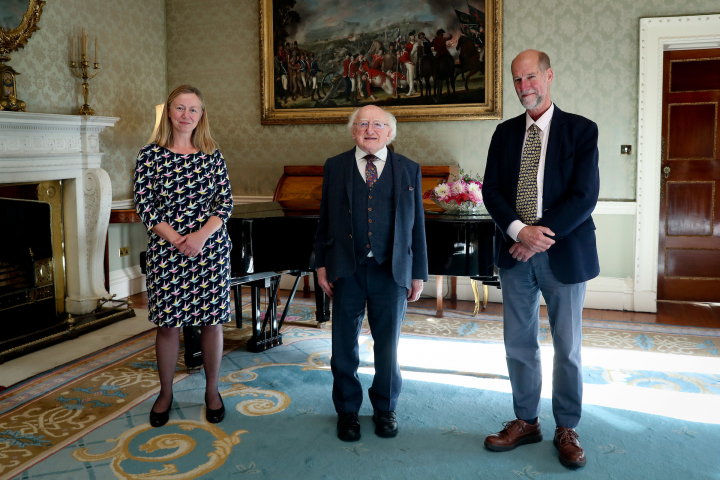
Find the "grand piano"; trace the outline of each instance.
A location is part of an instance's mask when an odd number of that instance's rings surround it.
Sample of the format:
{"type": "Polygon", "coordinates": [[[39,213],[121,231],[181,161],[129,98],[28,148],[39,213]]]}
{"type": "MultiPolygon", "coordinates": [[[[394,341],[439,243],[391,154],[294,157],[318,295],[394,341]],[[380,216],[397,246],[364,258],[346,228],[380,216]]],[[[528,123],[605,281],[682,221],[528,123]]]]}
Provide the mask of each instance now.
{"type": "MultiPolygon", "coordinates": [[[[251,320],[253,333],[247,345],[249,351],[261,351],[282,344],[282,326],[301,279],[313,278],[315,286],[316,317],[319,327],[330,319],[329,300],[318,286],[315,274],[313,244],[318,221],[323,177],[323,166],[287,167],[276,189],[273,202],[236,205],[226,226],[234,247],[231,252],[231,287],[234,291],[237,327],[242,327],[242,286],[249,286],[251,291],[251,320]],[[282,274],[295,276],[295,282],[281,315],[278,320],[278,292],[282,274]],[[260,290],[267,292],[267,310],[264,316],[260,310],[260,290]]],[[[439,207],[429,201],[424,201],[429,274],[437,276],[438,294],[438,315],[442,315],[442,289],[444,277],[471,277],[476,304],[475,315],[480,305],[478,282],[482,282],[483,296],[482,305],[487,303],[487,285],[500,285],[493,269],[494,223],[488,215],[471,216],[442,214],[439,207]]],[[[454,172],[451,166],[422,166],[423,190],[431,188],[454,172]]],[[[197,338],[189,342],[192,328],[185,329],[186,340],[186,362],[190,368],[200,362],[197,338]]]]}

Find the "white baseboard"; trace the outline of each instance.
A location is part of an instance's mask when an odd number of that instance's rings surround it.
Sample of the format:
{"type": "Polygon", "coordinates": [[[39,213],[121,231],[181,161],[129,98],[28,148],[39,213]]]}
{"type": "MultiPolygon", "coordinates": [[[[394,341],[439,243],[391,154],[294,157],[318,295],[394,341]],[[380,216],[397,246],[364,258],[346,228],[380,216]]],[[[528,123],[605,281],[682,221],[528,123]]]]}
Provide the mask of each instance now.
{"type": "MultiPolygon", "coordinates": [[[[585,308],[633,311],[635,305],[632,281],[628,279],[607,277],[599,277],[588,282],[585,303],[585,308]]],[[[475,301],[469,277],[457,277],[457,300],[475,301]]],[[[423,296],[436,298],[436,276],[430,276],[429,281],[424,284],[423,296]]],[[[497,288],[492,286],[488,288],[489,302],[502,303],[502,292],[497,288]]],[[[281,280],[280,289],[292,289],[295,276],[284,275],[281,280]]],[[[448,295],[448,282],[447,276],[443,288],[443,295],[448,295]]],[[[310,288],[314,291],[312,277],[310,283],[310,288]]],[[[297,290],[302,290],[303,286],[302,280],[297,290]]],[[[540,303],[545,304],[542,298],[540,303]]]]}
{"type": "Polygon", "coordinates": [[[123,298],[146,291],[146,277],[142,273],[139,265],[129,267],[109,272],[110,294],[117,294],[117,298],[123,298]]]}
{"type": "Polygon", "coordinates": [[[633,201],[598,201],[592,215],[636,215],[637,207],[637,203],[633,201]]]}

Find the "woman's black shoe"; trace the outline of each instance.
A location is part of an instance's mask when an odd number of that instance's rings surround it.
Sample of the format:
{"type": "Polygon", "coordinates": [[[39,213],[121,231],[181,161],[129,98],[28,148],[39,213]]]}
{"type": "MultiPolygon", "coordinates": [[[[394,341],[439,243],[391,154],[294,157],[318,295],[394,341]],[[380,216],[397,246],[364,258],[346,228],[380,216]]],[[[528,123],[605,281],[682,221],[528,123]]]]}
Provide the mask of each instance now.
{"type": "MultiPolygon", "coordinates": [[[[168,422],[169,418],[169,413],[172,407],[173,398],[171,395],[171,400],[169,406],[167,410],[163,412],[156,412],[151,409],[150,416],[150,422],[151,426],[156,428],[164,425],[168,422]]],[[[155,402],[157,404],[157,398],[155,402]]]]}
{"type": "Polygon", "coordinates": [[[222,406],[218,409],[213,410],[209,408],[206,400],[206,417],[207,421],[214,424],[219,423],[224,419],[225,411],[224,403],[218,391],[222,406]]]}

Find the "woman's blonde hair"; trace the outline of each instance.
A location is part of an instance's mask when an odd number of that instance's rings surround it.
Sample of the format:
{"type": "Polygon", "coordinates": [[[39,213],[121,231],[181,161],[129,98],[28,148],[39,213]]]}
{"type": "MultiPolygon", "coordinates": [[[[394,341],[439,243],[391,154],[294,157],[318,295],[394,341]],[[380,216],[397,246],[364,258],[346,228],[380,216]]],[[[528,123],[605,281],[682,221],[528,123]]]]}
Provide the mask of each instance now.
{"type": "Polygon", "coordinates": [[[175,98],[182,94],[195,94],[200,101],[203,114],[198,123],[192,135],[192,144],[199,150],[206,154],[213,154],[219,147],[210,134],[208,115],[201,92],[195,87],[188,85],[183,85],[174,89],[168,97],[166,102],[163,107],[162,116],[156,133],[151,142],[163,147],[172,147],[174,143],[172,126],[168,114],[168,109],[175,98]]]}

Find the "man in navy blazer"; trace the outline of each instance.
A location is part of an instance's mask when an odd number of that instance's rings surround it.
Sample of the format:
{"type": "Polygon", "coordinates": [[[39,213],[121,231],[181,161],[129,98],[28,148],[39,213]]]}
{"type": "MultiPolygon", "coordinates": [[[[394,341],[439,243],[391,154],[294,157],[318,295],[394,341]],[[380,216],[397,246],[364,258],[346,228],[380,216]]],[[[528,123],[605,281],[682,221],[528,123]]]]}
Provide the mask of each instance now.
{"type": "Polygon", "coordinates": [[[582,312],[587,281],[600,274],[592,213],[599,195],[598,129],[595,123],[583,117],[561,111],[550,99],[550,88],[554,75],[547,55],[533,49],[520,53],[513,61],[511,69],[516,92],[527,113],[497,125],[489,150],[483,186],[483,197],[488,210],[496,224],[495,256],[500,276],[503,298],[504,337],[516,419],[505,423],[504,430],[486,437],[485,446],[493,451],[508,451],[524,444],[539,442],[542,438],[539,420],[541,387],[542,383],[538,337],[540,294],[546,301],[554,348],[552,407],[556,426],[554,441],[562,464],[572,467],[585,466],[586,459],[575,429],[580,420],[582,405],[582,367],[581,360],[582,312]]]}
{"type": "Polygon", "coordinates": [[[374,342],[373,346],[375,374],[368,394],[374,410],[375,433],[381,437],[393,437],[399,432],[395,412],[402,382],[397,356],[397,345],[408,301],[416,301],[422,292],[423,282],[428,280],[428,272],[420,166],[402,155],[397,154],[387,148],[396,135],[396,122],[393,115],[373,105],[356,110],[350,117],[347,127],[358,144],[353,149],[327,160],[325,164],[320,215],[315,241],[315,265],[320,286],[333,300],[331,367],[334,379],[332,397],[338,415],[337,436],[344,441],[357,441],[360,437],[358,414],[363,398],[362,387],[358,376],[359,356],[358,338],[366,310],[374,342]]]}

